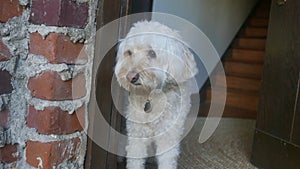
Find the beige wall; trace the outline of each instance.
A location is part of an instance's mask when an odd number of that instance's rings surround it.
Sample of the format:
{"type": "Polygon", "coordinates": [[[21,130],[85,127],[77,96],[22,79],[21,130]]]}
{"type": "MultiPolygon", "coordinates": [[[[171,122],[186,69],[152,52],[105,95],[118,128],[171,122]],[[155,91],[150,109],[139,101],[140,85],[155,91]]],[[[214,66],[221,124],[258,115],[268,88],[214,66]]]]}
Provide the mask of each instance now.
{"type": "Polygon", "coordinates": [[[254,6],[258,0],[154,0],[153,5],[153,12],[160,12],[172,14],[183,18],[191,22],[199,28],[206,34],[213,44],[220,55],[222,55],[226,50],[228,46],[247,17],[254,6]]]}
{"type": "MultiPolygon", "coordinates": [[[[153,12],[158,12],[171,14],[185,19],[187,20],[199,28],[209,39],[212,43],[219,55],[222,56],[239,30],[242,25],[255,5],[258,0],[154,0],[153,5],[153,12]]],[[[212,70],[207,70],[199,59],[195,61],[197,61],[199,72],[196,77],[199,88],[201,88],[207,79],[207,72],[211,73],[212,70]]],[[[210,65],[210,67],[214,67],[217,63],[212,63],[215,65],[210,65]]]]}

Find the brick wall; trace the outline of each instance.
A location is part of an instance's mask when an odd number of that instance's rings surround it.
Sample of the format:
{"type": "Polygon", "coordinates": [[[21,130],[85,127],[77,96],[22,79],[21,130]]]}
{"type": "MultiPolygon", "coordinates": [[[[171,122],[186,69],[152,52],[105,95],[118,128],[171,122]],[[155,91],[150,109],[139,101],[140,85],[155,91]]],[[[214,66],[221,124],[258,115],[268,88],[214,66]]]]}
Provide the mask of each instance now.
{"type": "Polygon", "coordinates": [[[90,83],[91,79],[87,75],[91,74],[92,60],[94,43],[84,44],[95,32],[95,14],[96,0],[0,0],[0,126],[0,168],[41,168],[45,169],[60,168],[83,168],[87,139],[84,131],[87,129],[87,106],[89,99],[90,83]]]}

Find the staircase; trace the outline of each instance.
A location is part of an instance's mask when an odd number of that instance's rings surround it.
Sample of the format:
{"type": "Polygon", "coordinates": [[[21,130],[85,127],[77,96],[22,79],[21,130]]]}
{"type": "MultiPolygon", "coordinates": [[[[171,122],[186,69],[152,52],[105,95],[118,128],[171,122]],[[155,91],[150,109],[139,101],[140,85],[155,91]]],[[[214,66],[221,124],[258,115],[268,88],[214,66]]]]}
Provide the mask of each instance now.
{"type": "MultiPolygon", "coordinates": [[[[230,48],[229,48],[224,57],[223,64],[226,76],[227,86],[227,95],[225,109],[223,115],[224,117],[245,118],[255,119],[257,114],[258,106],[259,94],[264,58],[264,54],[267,32],[269,14],[271,1],[267,0],[261,0],[245,23],[236,37],[233,41],[230,48]]],[[[205,94],[206,98],[204,103],[201,104],[200,111],[200,116],[206,116],[211,104],[211,95],[212,89],[208,87],[205,94]]],[[[225,86],[219,82],[223,78],[218,72],[214,72],[212,76],[214,85],[216,86],[216,93],[221,94],[225,86]]],[[[219,100],[215,100],[213,104],[218,104],[219,100]]]]}

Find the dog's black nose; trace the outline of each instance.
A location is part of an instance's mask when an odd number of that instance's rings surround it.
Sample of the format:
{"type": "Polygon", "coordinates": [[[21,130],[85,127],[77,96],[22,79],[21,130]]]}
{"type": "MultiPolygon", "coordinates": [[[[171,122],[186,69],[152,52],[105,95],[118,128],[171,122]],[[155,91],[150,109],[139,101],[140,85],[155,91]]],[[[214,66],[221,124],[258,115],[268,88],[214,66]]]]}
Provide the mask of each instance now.
{"type": "Polygon", "coordinates": [[[133,71],[129,72],[126,76],[127,80],[131,82],[133,84],[135,84],[139,79],[139,73],[133,71]]]}

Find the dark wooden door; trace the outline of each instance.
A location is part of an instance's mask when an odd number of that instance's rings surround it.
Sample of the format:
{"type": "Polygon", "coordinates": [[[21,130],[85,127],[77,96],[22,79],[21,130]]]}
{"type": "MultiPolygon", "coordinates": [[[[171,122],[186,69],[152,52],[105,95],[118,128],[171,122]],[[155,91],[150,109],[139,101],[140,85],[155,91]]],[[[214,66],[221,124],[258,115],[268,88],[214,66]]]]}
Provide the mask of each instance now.
{"type": "Polygon", "coordinates": [[[269,169],[295,169],[300,168],[300,92],[300,10],[300,0],[288,0],[285,2],[277,0],[272,1],[268,32],[264,67],[261,90],[260,102],[257,123],[254,140],[252,156],[251,162],[260,168],[269,169]]]}

